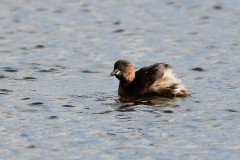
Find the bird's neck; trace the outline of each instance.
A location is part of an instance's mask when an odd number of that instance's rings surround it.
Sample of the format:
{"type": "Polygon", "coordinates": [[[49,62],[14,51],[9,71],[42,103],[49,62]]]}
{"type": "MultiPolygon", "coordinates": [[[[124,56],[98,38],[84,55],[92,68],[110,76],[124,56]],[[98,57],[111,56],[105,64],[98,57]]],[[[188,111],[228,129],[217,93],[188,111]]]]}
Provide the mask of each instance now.
{"type": "Polygon", "coordinates": [[[124,71],[122,79],[121,78],[120,83],[122,83],[123,87],[124,86],[131,84],[132,80],[133,81],[135,77],[135,71],[132,65],[131,65],[127,67],[126,67],[125,71],[124,71]]]}

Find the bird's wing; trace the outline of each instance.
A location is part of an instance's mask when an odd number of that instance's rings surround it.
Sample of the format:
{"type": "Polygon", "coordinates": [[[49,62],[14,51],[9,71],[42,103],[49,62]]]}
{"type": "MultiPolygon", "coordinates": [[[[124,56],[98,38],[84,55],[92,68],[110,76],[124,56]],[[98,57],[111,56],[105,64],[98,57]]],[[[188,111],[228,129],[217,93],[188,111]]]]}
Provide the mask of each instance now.
{"type": "Polygon", "coordinates": [[[138,86],[134,86],[136,87],[140,87],[140,88],[144,87],[144,88],[148,87],[154,83],[157,80],[163,77],[164,73],[166,69],[171,68],[170,65],[163,63],[158,63],[145,67],[141,68],[140,70],[136,71],[135,76],[134,82],[133,83],[138,86]]]}

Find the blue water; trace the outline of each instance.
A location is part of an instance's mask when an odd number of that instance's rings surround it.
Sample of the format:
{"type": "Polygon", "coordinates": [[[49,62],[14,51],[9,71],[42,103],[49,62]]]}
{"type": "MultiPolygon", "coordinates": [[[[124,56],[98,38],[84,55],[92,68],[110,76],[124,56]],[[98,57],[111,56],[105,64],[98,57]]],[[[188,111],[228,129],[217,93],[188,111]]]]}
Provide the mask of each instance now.
{"type": "Polygon", "coordinates": [[[103,1],[87,0],[83,1],[67,0],[58,0],[42,1],[24,0],[14,1],[2,0],[0,4],[0,135],[0,159],[129,159],[214,159],[221,160],[229,159],[238,160],[240,156],[240,128],[239,123],[240,115],[240,39],[239,35],[240,21],[240,1],[236,0],[186,1],[150,1],[146,0],[138,1],[121,1],[113,0],[103,1]],[[113,69],[114,62],[119,59],[126,59],[132,62],[137,69],[158,62],[166,62],[172,65],[174,70],[177,75],[187,87],[192,96],[185,98],[168,99],[156,97],[123,100],[117,96],[118,80],[108,75],[113,69]]]}

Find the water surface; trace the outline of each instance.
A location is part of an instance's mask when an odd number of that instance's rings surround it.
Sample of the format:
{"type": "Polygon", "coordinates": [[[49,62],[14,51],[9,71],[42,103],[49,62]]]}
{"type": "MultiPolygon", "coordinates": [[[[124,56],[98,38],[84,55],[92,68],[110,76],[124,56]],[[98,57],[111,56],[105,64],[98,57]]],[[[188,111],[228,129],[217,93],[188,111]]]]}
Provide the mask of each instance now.
{"type": "Polygon", "coordinates": [[[138,1],[120,1],[114,0],[94,1],[56,0],[44,1],[24,0],[14,1],[2,0],[0,6],[0,137],[0,159],[219,159],[240,159],[240,128],[239,124],[240,118],[240,87],[239,83],[240,75],[240,23],[239,19],[240,11],[240,1],[236,0],[225,1],[221,0],[201,1],[150,1],[146,0],[138,1]],[[158,62],[166,62],[172,65],[177,74],[190,91],[191,97],[177,99],[166,99],[157,97],[122,100],[117,95],[118,81],[109,75],[113,68],[113,63],[119,59],[129,59],[138,69],[143,66],[158,62]]]}

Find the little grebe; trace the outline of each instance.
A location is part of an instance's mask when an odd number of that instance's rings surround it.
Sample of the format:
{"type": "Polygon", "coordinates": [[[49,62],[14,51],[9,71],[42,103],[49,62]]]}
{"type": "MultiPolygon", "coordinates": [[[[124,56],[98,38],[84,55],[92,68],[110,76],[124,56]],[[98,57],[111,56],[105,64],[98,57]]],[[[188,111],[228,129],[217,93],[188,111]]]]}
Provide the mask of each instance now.
{"type": "Polygon", "coordinates": [[[142,68],[135,72],[133,65],[129,62],[125,60],[118,60],[114,65],[114,69],[112,73],[109,75],[113,76],[117,76],[115,77],[120,81],[118,90],[118,94],[121,96],[138,96],[153,95],[157,95],[167,97],[185,96],[187,95],[187,91],[186,89],[179,79],[178,80],[172,72],[171,66],[165,63],[158,63],[145,67],[142,68]]]}

